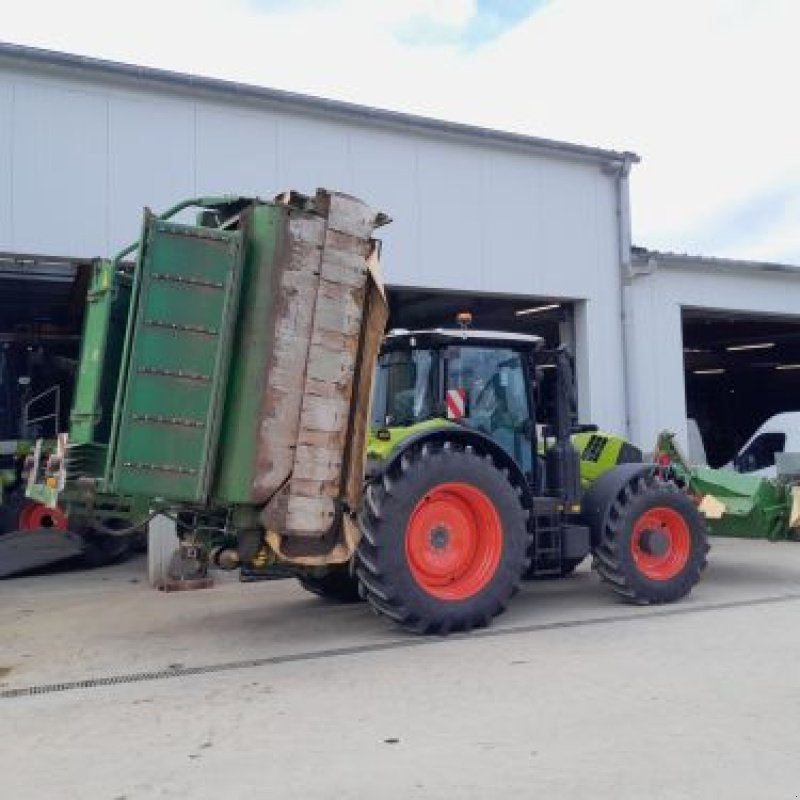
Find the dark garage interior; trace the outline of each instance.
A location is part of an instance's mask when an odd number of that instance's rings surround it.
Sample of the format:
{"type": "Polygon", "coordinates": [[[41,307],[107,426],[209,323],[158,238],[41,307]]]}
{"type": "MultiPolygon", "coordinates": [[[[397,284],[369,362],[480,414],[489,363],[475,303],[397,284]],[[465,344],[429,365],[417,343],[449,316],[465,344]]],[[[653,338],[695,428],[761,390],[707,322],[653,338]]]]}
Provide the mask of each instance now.
{"type": "MultiPolygon", "coordinates": [[[[83,303],[91,267],[90,262],[17,254],[0,254],[0,428],[0,440],[51,434],[52,423],[37,431],[18,431],[24,402],[56,384],[60,386],[60,430],[66,430],[82,323],[83,303]],[[20,378],[30,378],[29,382],[19,383],[20,378]]],[[[553,299],[390,288],[388,294],[390,310],[389,328],[408,328],[457,327],[456,314],[467,311],[473,315],[472,328],[533,334],[543,337],[548,348],[558,346],[565,325],[571,330],[573,310],[570,303],[553,299]]],[[[549,373],[545,371],[545,399],[549,394],[549,373]]]]}
{"type": "Polygon", "coordinates": [[[448,292],[440,292],[424,289],[410,289],[390,287],[388,292],[390,311],[389,328],[401,328],[416,329],[457,326],[456,315],[461,312],[470,312],[473,318],[472,327],[477,329],[504,331],[539,335],[544,338],[548,347],[555,347],[560,341],[559,327],[563,322],[572,322],[572,304],[551,298],[448,292]]]}
{"type": "Polygon", "coordinates": [[[85,296],[90,273],[90,262],[22,255],[0,254],[0,440],[52,436],[56,428],[66,431],[78,356],[85,296]],[[28,430],[21,430],[25,407],[30,403],[28,417],[33,418],[54,414],[57,400],[59,413],[57,427],[53,417],[28,426],[28,430]],[[46,391],[46,396],[36,403],[32,400],[46,391]]]}
{"type": "Polygon", "coordinates": [[[720,312],[688,308],[683,310],[682,319],[687,416],[696,420],[705,445],[709,466],[720,466],[728,463],[760,424],[776,413],[799,410],[798,393],[800,386],[800,318],[760,316],[735,312],[720,312]]]}

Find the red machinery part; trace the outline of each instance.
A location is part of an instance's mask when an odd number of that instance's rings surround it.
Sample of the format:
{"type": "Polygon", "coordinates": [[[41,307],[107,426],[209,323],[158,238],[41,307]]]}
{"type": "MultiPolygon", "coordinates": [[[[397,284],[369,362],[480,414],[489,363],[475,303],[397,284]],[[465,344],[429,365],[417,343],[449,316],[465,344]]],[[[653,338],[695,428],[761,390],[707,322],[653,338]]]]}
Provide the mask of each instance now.
{"type": "Polygon", "coordinates": [[[62,509],[58,508],[53,509],[36,502],[32,502],[27,504],[20,513],[18,521],[19,530],[38,530],[44,528],[54,528],[60,530],[68,530],[68,518],[62,509]]]}

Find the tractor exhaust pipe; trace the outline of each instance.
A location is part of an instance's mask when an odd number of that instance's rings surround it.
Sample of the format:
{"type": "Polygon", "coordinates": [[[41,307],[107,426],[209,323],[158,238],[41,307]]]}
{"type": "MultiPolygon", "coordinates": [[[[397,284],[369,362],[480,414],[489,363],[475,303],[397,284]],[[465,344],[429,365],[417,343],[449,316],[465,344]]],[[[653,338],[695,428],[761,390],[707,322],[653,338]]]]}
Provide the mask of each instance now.
{"type": "Polygon", "coordinates": [[[551,496],[560,497],[566,505],[571,505],[579,502],[581,494],[580,477],[580,458],[571,441],[571,435],[577,423],[577,401],[571,355],[565,345],[560,345],[555,352],[557,388],[556,409],[556,444],[548,450],[546,457],[547,491],[551,496]]]}

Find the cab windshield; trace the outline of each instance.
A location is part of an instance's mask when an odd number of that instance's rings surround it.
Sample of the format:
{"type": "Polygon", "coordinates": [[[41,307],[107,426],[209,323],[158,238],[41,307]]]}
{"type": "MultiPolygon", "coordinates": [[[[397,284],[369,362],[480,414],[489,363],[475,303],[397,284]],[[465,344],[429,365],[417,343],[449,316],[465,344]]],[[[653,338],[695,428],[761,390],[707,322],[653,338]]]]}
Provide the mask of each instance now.
{"type": "Polygon", "coordinates": [[[437,349],[414,348],[385,352],[379,358],[373,397],[372,428],[409,426],[434,417],[440,417],[474,429],[490,437],[502,447],[528,472],[532,467],[530,422],[533,417],[529,402],[528,389],[523,360],[519,353],[507,348],[475,345],[455,345],[437,349]]]}

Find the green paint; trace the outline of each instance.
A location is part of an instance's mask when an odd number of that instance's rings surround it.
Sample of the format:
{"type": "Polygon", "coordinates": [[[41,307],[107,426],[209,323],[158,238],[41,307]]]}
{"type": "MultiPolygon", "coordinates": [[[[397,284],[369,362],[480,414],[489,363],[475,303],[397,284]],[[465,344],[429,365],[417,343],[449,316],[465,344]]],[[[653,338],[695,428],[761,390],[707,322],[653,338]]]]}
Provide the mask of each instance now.
{"type": "Polygon", "coordinates": [[[436,429],[458,427],[453,423],[441,418],[433,418],[409,426],[374,429],[370,431],[367,444],[367,458],[384,461],[391,457],[392,453],[407,439],[419,433],[436,429]],[[379,429],[381,437],[377,435],[379,429]]]}
{"type": "Polygon", "coordinates": [[[581,483],[584,488],[591,484],[601,476],[619,464],[623,449],[628,444],[625,439],[610,433],[598,431],[574,434],[571,438],[572,443],[580,455],[580,469],[581,483]]]}
{"type": "Polygon", "coordinates": [[[272,320],[275,264],[279,253],[286,216],[285,210],[267,205],[255,205],[247,223],[247,235],[241,282],[242,288],[224,410],[221,428],[221,443],[212,492],[215,501],[221,504],[251,503],[256,469],[256,455],[266,372],[265,367],[272,345],[273,327],[272,320]]]}
{"type": "Polygon", "coordinates": [[[116,493],[146,496],[201,503],[207,499],[229,360],[228,355],[235,321],[243,238],[239,232],[200,228],[152,219],[146,223],[146,236],[137,268],[140,276],[138,302],[130,350],[114,454],[113,477],[109,488],[116,493]]]}
{"type": "Polygon", "coordinates": [[[116,270],[112,261],[98,260],[93,263],[91,280],[88,289],[78,373],[70,422],[70,441],[73,476],[101,478],[106,472],[107,451],[116,396],[120,359],[125,339],[130,302],[131,278],[116,270]]]}
{"type": "Polygon", "coordinates": [[[658,436],[657,455],[669,460],[668,468],[679,483],[685,485],[687,491],[699,500],[709,494],[724,505],[724,512],[719,519],[705,518],[710,534],[744,538],[759,538],[778,540],[790,538],[791,534],[788,526],[792,503],[790,487],[775,480],[739,473],[731,470],[689,465],[676,443],[673,433],[663,432],[658,436]]]}
{"type": "Polygon", "coordinates": [[[787,487],[767,479],[740,474],[729,470],[720,470],[703,467],[694,467],[689,484],[691,492],[702,496],[710,494],[725,505],[725,512],[720,519],[706,519],[711,534],[749,538],[786,539],[788,534],[788,520],[791,507],[791,496],[787,487]]]}

